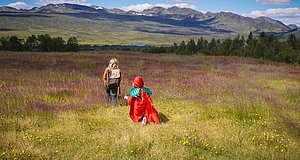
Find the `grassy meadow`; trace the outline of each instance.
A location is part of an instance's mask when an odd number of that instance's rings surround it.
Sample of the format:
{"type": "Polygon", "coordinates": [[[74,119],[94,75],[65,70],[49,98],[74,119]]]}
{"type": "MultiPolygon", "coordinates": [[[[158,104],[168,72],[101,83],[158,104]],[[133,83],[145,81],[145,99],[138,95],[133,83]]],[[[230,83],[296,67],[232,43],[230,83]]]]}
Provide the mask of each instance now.
{"type": "MultiPolygon", "coordinates": [[[[39,16],[34,14],[33,15],[29,14],[24,16],[18,14],[14,14],[14,16],[7,16],[3,15],[0,20],[1,29],[2,28],[12,29],[10,30],[12,31],[0,30],[0,37],[13,36],[17,36],[20,38],[25,39],[32,35],[49,34],[53,37],[63,37],[66,41],[70,36],[68,35],[73,35],[79,40],[80,44],[133,44],[137,43],[150,44],[171,44],[178,41],[178,39],[183,40],[187,40],[190,38],[195,38],[198,36],[189,36],[187,39],[186,36],[181,35],[167,34],[158,34],[148,33],[136,30],[136,28],[144,25],[151,26],[159,31],[160,27],[160,24],[152,22],[122,22],[104,19],[105,20],[93,20],[81,18],[76,18],[68,16],[58,15],[43,15],[39,16]]],[[[181,29],[181,27],[177,27],[173,30],[182,30],[182,32],[188,32],[190,29],[181,29]]],[[[167,25],[163,27],[171,27],[167,25]]]]}
{"type": "Polygon", "coordinates": [[[280,160],[287,159],[296,160],[300,158],[300,68],[291,65],[247,58],[202,56],[200,55],[184,56],[165,54],[148,54],[125,52],[112,52],[50,53],[0,52],[0,159],[153,159],[276,159],[280,160]],[[104,102],[105,98],[104,89],[101,79],[103,71],[111,58],[118,58],[123,77],[121,86],[122,96],[128,95],[134,76],[139,75],[144,78],[146,86],[152,89],[153,93],[152,98],[162,121],[161,125],[149,124],[143,128],[140,123],[134,124],[128,116],[129,108],[124,100],[119,100],[120,105],[116,107],[107,107],[104,102]]]}

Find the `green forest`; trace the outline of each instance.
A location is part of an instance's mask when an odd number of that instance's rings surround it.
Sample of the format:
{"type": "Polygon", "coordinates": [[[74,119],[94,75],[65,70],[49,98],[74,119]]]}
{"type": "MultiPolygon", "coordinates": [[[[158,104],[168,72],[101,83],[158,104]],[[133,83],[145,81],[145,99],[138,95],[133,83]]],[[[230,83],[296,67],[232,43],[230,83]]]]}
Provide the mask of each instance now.
{"type": "Polygon", "coordinates": [[[70,37],[67,41],[67,42],[61,37],[56,37],[52,38],[49,34],[44,34],[46,35],[41,35],[35,36],[37,35],[32,35],[25,39],[26,40],[20,39],[16,36],[1,37],[0,40],[0,50],[5,51],[35,51],[46,52],[57,51],[61,52],[66,51],[79,51],[79,45],[78,41],[76,37],[70,37]]]}
{"type": "Polygon", "coordinates": [[[187,55],[197,54],[202,53],[200,54],[219,56],[238,56],[259,58],[263,59],[267,59],[275,61],[289,63],[300,64],[300,39],[297,39],[294,34],[289,35],[286,41],[280,42],[276,36],[272,35],[267,35],[263,32],[260,33],[258,37],[255,37],[251,31],[246,39],[238,35],[233,39],[228,38],[224,40],[216,39],[207,40],[202,37],[196,41],[192,39],[187,42],[183,41],[179,44],[174,43],[174,46],[170,47],[151,47],[144,50],[144,52],[155,53],[171,53],[187,55]]]}
{"type": "Polygon", "coordinates": [[[295,34],[290,34],[286,41],[279,41],[277,37],[273,35],[268,35],[264,32],[261,32],[258,36],[254,36],[251,31],[246,39],[242,36],[238,35],[234,38],[218,39],[213,38],[209,41],[202,37],[197,40],[191,39],[188,41],[183,41],[179,44],[175,43],[171,46],[142,46],[138,47],[134,46],[107,45],[98,47],[89,46],[85,45],[81,46],[76,37],[71,37],[66,41],[61,37],[50,38],[52,37],[48,34],[35,36],[35,35],[30,36],[24,40],[25,39],[20,39],[16,36],[0,37],[0,50],[5,51],[33,51],[46,52],[59,51],[57,52],[70,51],[90,50],[90,48],[100,50],[118,50],[141,51],[148,53],[168,53],[184,55],[200,54],[218,56],[235,56],[250,57],[294,64],[300,64],[300,39],[295,36],[295,34]]]}

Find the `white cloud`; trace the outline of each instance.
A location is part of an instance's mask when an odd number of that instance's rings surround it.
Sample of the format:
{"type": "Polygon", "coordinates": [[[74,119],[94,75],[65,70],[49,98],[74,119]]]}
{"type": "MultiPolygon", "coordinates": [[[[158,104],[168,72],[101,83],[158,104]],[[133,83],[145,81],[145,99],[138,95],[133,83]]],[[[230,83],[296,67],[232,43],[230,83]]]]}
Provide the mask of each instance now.
{"type": "Polygon", "coordinates": [[[181,3],[173,5],[181,8],[187,8],[196,9],[198,8],[194,5],[192,5],[184,3],[181,3]]]}
{"type": "Polygon", "coordinates": [[[170,4],[155,4],[155,5],[147,3],[143,3],[145,4],[140,4],[132,5],[119,8],[125,11],[133,10],[134,11],[140,12],[146,9],[151,9],[149,8],[158,7],[169,8],[175,6],[182,8],[187,8],[196,9],[198,8],[194,5],[186,4],[186,3],[170,4]]]}
{"type": "Polygon", "coordinates": [[[18,9],[30,9],[31,7],[24,2],[14,2],[16,3],[11,3],[6,6],[12,7],[18,9]]]}
{"type": "Polygon", "coordinates": [[[132,5],[119,8],[125,11],[127,11],[131,10],[140,12],[144,10],[144,9],[148,9],[153,7],[153,5],[148,3],[143,3],[145,4],[140,4],[132,5]]]}
{"type": "Polygon", "coordinates": [[[195,0],[172,0],[173,2],[178,3],[190,3],[194,1],[195,0]]]}
{"type": "Polygon", "coordinates": [[[268,4],[279,5],[287,5],[291,3],[291,0],[256,0],[256,2],[264,4],[268,4]]]}
{"type": "Polygon", "coordinates": [[[49,4],[53,4],[68,3],[74,4],[87,5],[91,5],[86,1],[88,0],[34,0],[37,5],[39,5],[43,6],[49,4]]]}
{"type": "Polygon", "coordinates": [[[273,18],[281,21],[285,23],[286,24],[298,24],[296,25],[300,26],[300,8],[277,8],[273,9],[268,9],[264,11],[260,11],[258,10],[250,12],[252,17],[257,17],[264,16],[273,18]]]}

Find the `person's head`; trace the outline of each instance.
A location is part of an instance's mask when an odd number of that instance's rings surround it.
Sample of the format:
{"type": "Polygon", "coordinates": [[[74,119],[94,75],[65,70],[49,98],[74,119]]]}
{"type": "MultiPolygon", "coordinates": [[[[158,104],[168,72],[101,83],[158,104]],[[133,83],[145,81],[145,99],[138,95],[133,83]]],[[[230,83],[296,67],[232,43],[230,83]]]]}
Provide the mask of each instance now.
{"type": "Polygon", "coordinates": [[[109,68],[118,68],[118,60],[114,58],[110,60],[109,64],[109,68]]]}
{"type": "Polygon", "coordinates": [[[144,81],[142,77],[138,76],[136,77],[135,78],[133,83],[133,87],[138,88],[142,88],[144,85],[144,81]]]}

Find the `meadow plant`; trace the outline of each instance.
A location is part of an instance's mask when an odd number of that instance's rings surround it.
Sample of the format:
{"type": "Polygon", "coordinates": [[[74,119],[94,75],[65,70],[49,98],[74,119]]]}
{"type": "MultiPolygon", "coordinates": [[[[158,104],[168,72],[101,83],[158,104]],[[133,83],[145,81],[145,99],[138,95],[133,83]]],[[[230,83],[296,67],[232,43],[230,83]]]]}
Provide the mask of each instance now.
{"type": "Polygon", "coordinates": [[[300,159],[300,112],[299,108],[300,90],[300,68],[290,65],[248,58],[192,55],[188,56],[164,54],[148,54],[125,52],[110,52],[52,53],[0,52],[0,159],[296,159],[300,159]],[[162,121],[161,125],[150,124],[144,127],[131,121],[128,114],[129,108],[124,100],[119,99],[120,105],[116,107],[105,107],[105,90],[100,79],[107,63],[112,58],[117,58],[123,71],[121,87],[122,95],[128,95],[134,77],[138,75],[143,77],[147,86],[153,90],[152,99],[162,121]]]}

